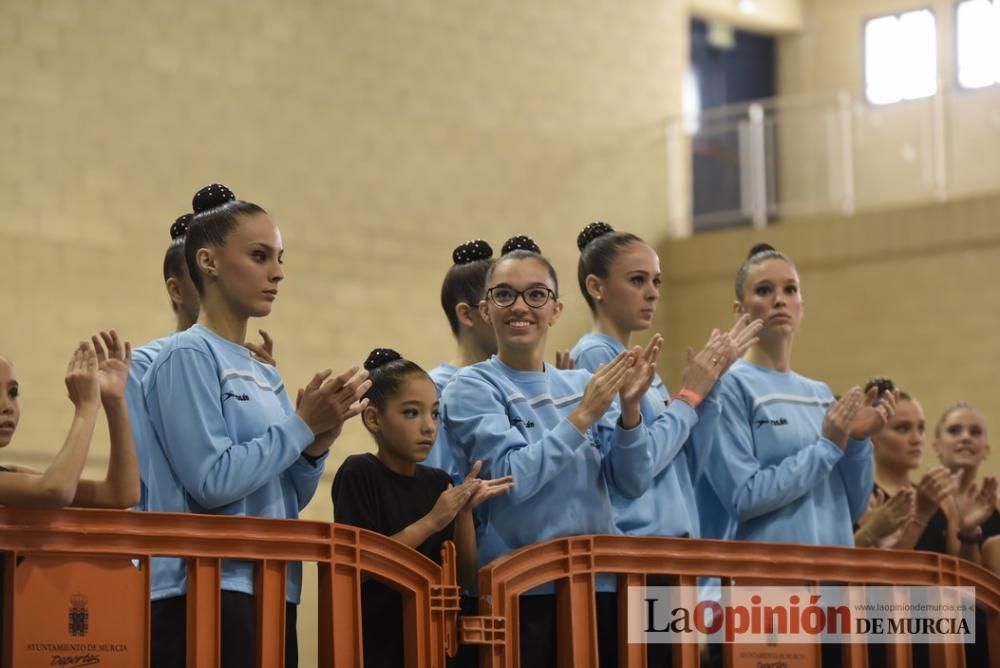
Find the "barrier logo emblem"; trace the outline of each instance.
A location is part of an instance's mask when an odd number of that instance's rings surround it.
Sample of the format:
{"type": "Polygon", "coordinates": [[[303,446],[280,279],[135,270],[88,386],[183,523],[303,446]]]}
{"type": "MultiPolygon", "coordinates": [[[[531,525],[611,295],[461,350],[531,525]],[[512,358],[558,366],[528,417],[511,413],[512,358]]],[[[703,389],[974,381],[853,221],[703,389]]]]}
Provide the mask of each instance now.
{"type": "Polygon", "coordinates": [[[85,595],[78,593],[70,596],[70,604],[68,616],[68,621],[69,633],[73,636],[85,636],[89,630],[89,612],[87,607],[88,599],[85,595]]]}

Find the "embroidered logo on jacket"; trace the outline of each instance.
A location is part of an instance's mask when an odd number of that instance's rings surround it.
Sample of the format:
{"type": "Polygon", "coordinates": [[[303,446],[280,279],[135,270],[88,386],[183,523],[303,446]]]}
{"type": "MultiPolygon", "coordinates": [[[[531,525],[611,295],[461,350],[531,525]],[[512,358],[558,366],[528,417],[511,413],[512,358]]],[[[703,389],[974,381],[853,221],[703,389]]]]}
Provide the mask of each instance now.
{"type": "Polygon", "coordinates": [[[229,399],[235,399],[239,401],[245,402],[250,400],[249,394],[238,394],[231,392],[225,392],[223,396],[223,402],[229,399]]]}
{"type": "Polygon", "coordinates": [[[525,422],[522,418],[518,416],[510,417],[510,422],[512,427],[523,423],[526,428],[533,428],[536,424],[532,421],[525,422]]]}
{"type": "Polygon", "coordinates": [[[773,427],[784,426],[789,424],[787,419],[783,418],[777,419],[759,419],[755,421],[755,427],[758,428],[765,425],[769,425],[773,427]]]}

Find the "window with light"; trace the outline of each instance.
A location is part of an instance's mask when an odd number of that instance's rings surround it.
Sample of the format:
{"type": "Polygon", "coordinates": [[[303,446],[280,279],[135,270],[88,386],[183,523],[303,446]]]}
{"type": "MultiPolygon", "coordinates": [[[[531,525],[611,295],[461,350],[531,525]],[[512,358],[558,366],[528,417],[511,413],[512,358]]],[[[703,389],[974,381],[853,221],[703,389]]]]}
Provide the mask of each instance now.
{"type": "Polygon", "coordinates": [[[996,0],[964,0],[957,5],[956,18],[957,61],[959,85],[965,88],[980,88],[1000,83],[1000,3],[996,0]]]}
{"type": "Polygon", "coordinates": [[[871,104],[881,105],[933,96],[937,91],[937,73],[935,17],[930,10],[923,9],[900,14],[874,18],[865,23],[864,29],[866,97],[871,104]]]}

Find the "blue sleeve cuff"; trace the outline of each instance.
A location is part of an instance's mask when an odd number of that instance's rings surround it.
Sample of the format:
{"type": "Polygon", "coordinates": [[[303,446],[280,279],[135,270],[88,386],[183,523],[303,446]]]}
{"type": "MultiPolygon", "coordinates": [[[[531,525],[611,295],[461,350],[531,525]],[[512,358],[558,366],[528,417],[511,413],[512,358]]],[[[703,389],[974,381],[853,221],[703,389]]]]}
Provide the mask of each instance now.
{"type": "Polygon", "coordinates": [[[634,427],[630,429],[622,427],[619,420],[616,420],[614,446],[618,448],[623,448],[646,447],[647,444],[645,438],[648,434],[640,417],[640,422],[634,427]]]}
{"type": "Polygon", "coordinates": [[[871,456],[872,447],[872,443],[870,439],[858,440],[848,439],[845,455],[851,458],[866,458],[871,456]]]}
{"type": "Polygon", "coordinates": [[[830,462],[829,463],[834,464],[840,460],[844,456],[845,452],[833,442],[825,437],[821,437],[819,442],[821,445],[820,451],[824,459],[830,462]],[[827,447],[822,447],[824,445],[827,447]]]}
{"type": "Polygon", "coordinates": [[[308,454],[303,451],[299,461],[305,461],[311,468],[323,469],[324,461],[329,454],[329,449],[322,454],[318,456],[313,456],[308,454]]]}
{"type": "Polygon", "coordinates": [[[303,450],[314,442],[316,436],[300,416],[294,414],[285,420],[285,425],[287,429],[287,433],[292,442],[297,446],[300,451],[303,450]]]}
{"type": "Polygon", "coordinates": [[[681,400],[670,401],[667,411],[672,413],[682,420],[687,425],[690,430],[699,420],[699,412],[701,405],[697,410],[685,401],[681,400]]]}
{"type": "Polygon", "coordinates": [[[587,433],[580,432],[574,424],[567,419],[562,421],[559,425],[554,428],[551,433],[558,441],[565,443],[574,449],[585,442],[588,437],[587,433]]]}

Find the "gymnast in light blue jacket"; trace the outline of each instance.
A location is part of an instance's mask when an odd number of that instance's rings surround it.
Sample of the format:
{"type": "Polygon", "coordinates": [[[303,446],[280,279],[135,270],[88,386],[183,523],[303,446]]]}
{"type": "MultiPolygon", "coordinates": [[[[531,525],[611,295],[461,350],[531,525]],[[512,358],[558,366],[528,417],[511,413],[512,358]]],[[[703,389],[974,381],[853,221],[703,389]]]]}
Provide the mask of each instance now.
{"type": "MultiPolygon", "coordinates": [[[[248,318],[268,316],[284,275],[281,265],[283,250],[280,233],[270,216],[258,205],[234,199],[224,186],[213,185],[199,191],[194,200],[194,214],[185,241],[185,261],[201,300],[199,323],[168,338],[142,380],[143,397],[165,466],[150,470],[151,485],[164,490],[177,485],[183,494],[160,498],[181,505],[167,510],[294,519],[311,498],[321,476],[326,455],[345,421],[365,408],[359,400],[368,388],[367,372],[351,369],[334,379],[328,370],[314,375],[294,408],[277,369],[254,358],[244,345],[248,318]]],[[[227,560],[222,567],[222,659],[225,666],[255,665],[256,632],[253,564],[227,560]]],[[[184,665],[184,570],[172,569],[156,578],[159,590],[153,592],[152,627],[152,665],[184,665]]],[[[288,564],[286,623],[286,665],[297,665],[295,614],[301,586],[301,564],[288,564]]]]}
{"type": "MultiPolygon", "coordinates": [[[[161,449],[155,445],[155,436],[146,409],[141,387],[142,380],[170,335],[149,342],[133,350],[126,390],[127,405],[140,468],[141,494],[137,510],[163,510],[159,498],[160,490],[149,487],[151,468],[163,469],[167,462],[151,463],[154,458],[162,458],[161,449]]],[[[188,272],[184,256],[184,239],[193,213],[179,216],[170,228],[171,242],[164,255],[163,270],[164,282],[176,320],[176,332],[184,331],[197,322],[200,305],[200,299],[188,272]]],[[[162,492],[168,495],[178,493],[177,485],[172,485],[162,492]]],[[[154,569],[153,590],[157,589],[155,578],[158,569],[154,569]]]]}
{"type": "Polygon", "coordinates": [[[791,371],[792,344],[804,311],[799,276],[790,258],[763,243],[754,247],[737,274],[735,310],[764,320],[758,343],[722,377],[717,390],[722,408],[718,456],[711,458],[706,475],[728,516],[708,518],[712,525],[725,527],[725,538],[819,545],[854,546],[852,523],[866,511],[873,480],[871,435],[887,423],[894,413],[896,396],[888,393],[878,400],[876,387],[867,396],[856,386],[836,400],[827,385],[791,371]]]}
{"type": "MultiPolygon", "coordinates": [[[[443,390],[443,420],[450,436],[470,461],[482,460],[484,477],[513,476],[513,490],[481,506],[479,558],[483,565],[513,550],[551,538],[592,533],[617,533],[610,495],[612,486],[625,496],[638,497],[650,483],[649,432],[641,420],[640,403],[652,380],[655,362],[634,350],[624,352],[595,374],[580,370],[564,371],[544,363],[546,336],[561,314],[556,273],[549,262],[536,251],[520,249],[501,256],[488,273],[486,297],[479,308],[496,333],[499,353],[488,360],[459,370],[443,390]],[[612,404],[619,396],[621,413],[612,404]]],[[[553,651],[554,598],[541,591],[521,599],[521,656],[536,666],[547,662],[538,658],[553,651]],[[525,599],[540,599],[541,606],[525,599]]],[[[537,249],[529,239],[523,239],[523,247],[537,249]]],[[[613,642],[600,642],[602,649],[614,648],[613,642]]],[[[604,625],[612,635],[615,628],[604,625]]]]}
{"type": "MultiPolygon", "coordinates": [[[[624,534],[699,538],[699,521],[693,482],[710,453],[718,431],[719,403],[711,391],[721,374],[756,341],[754,335],[762,323],[750,323],[747,317],[740,320],[726,337],[715,332],[703,351],[691,359],[683,374],[682,389],[672,401],[658,373],[642,401],[642,418],[647,425],[662,423],[651,442],[652,484],[639,498],[628,498],[611,489],[618,527],[624,534]]],[[[636,235],[614,230],[608,223],[598,222],[586,226],[576,241],[581,253],[578,265],[578,284],[594,318],[594,329],[582,337],[570,353],[576,367],[593,372],[629,348],[632,333],[650,328],[659,298],[661,276],[659,258],[654,250],[636,235]]]]}
{"type": "MultiPolygon", "coordinates": [[[[134,509],[145,511],[188,511],[187,498],[179,481],[172,475],[168,475],[171,469],[163,450],[156,441],[156,435],[147,411],[142,390],[142,380],[172,334],[151,341],[133,350],[125,394],[140,472],[140,502],[134,509]],[[150,474],[155,471],[155,478],[150,474]]],[[[185,331],[197,322],[200,309],[200,298],[189,273],[184,255],[184,241],[193,213],[187,213],[177,218],[170,227],[171,242],[164,255],[163,268],[164,283],[175,318],[175,333],[185,331]]],[[[164,557],[153,559],[151,590],[155,599],[181,593],[183,589],[177,587],[178,576],[183,581],[184,563],[180,559],[164,557]]],[[[263,345],[244,343],[260,360],[273,365],[271,338],[262,329],[263,345]]]]}
{"type": "MultiPolygon", "coordinates": [[[[496,352],[496,338],[492,327],[484,319],[479,310],[479,303],[484,297],[486,274],[493,262],[493,250],[487,242],[482,240],[473,240],[464,243],[455,248],[452,254],[453,264],[443,279],[441,291],[441,305],[456,341],[456,350],[450,361],[443,362],[429,372],[440,396],[445,386],[459,369],[487,359],[496,352]]],[[[455,485],[461,485],[469,471],[469,462],[465,460],[464,454],[451,446],[446,429],[440,424],[434,445],[424,464],[444,470],[452,477],[455,485]]]]}
{"type": "MultiPolygon", "coordinates": [[[[147,343],[133,350],[126,390],[127,405],[140,472],[140,500],[135,510],[184,512],[188,511],[187,499],[182,487],[172,474],[163,450],[156,441],[156,435],[147,411],[141,381],[173,333],[147,343]]],[[[176,332],[185,331],[197,321],[200,307],[200,299],[188,272],[184,255],[184,239],[193,213],[188,213],[177,218],[170,228],[171,242],[164,255],[163,270],[164,282],[176,320],[176,332]]],[[[153,558],[151,573],[152,599],[181,595],[184,591],[176,584],[184,579],[185,565],[182,559],[164,557],[153,558]]]]}
{"type": "MultiPolygon", "coordinates": [[[[126,393],[129,414],[140,467],[141,497],[136,509],[156,511],[178,506],[172,501],[159,502],[158,496],[175,494],[178,489],[154,489],[149,486],[149,472],[153,467],[161,471],[165,465],[160,447],[153,445],[155,437],[146,409],[141,387],[142,380],[166,342],[173,333],[149,342],[133,350],[126,393]],[[154,458],[162,458],[156,464],[150,462],[154,458]]],[[[200,298],[188,271],[184,254],[184,241],[193,213],[187,213],[177,218],[169,229],[171,241],[164,255],[163,268],[164,283],[175,318],[175,333],[185,331],[197,322],[200,309],[200,298]]],[[[263,340],[262,344],[248,342],[244,344],[260,361],[274,365],[272,354],[273,343],[266,331],[259,330],[263,340]]],[[[153,587],[154,591],[158,589],[155,581],[153,587]]]]}

